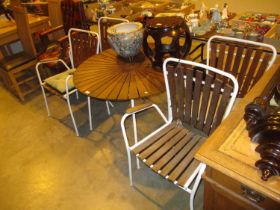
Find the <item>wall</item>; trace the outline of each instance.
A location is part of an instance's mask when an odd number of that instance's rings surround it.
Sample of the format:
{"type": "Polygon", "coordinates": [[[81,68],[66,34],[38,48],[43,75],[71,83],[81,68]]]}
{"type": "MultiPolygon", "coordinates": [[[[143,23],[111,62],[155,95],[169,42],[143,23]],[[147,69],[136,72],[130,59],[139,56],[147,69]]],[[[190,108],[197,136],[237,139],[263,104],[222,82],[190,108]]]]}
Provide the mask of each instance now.
{"type": "Polygon", "coordinates": [[[200,0],[193,0],[191,1],[196,3],[196,8],[200,9],[199,8],[202,1],[204,1],[205,5],[209,8],[214,7],[216,3],[217,4],[218,4],[220,8],[222,8],[224,3],[227,3],[229,6],[229,11],[240,13],[248,11],[274,13],[280,14],[280,0],[200,0]]]}

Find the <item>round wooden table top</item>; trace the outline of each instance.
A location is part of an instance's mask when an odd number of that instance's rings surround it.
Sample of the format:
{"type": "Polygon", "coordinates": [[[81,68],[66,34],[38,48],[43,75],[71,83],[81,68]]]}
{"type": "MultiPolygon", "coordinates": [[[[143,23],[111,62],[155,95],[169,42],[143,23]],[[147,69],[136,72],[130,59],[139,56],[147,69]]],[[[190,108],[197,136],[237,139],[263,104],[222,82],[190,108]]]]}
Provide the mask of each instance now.
{"type": "Polygon", "coordinates": [[[80,65],[76,70],[73,77],[74,85],[79,91],[95,98],[107,100],[125,100],[136,99],[158,94],[166,90],[162,71],[154,70],[149,60],[141,53],[135,57],[132,62],[119,57],[116,54],[112,49],[108,49],[97,55],[92,56],[80,65]]]}

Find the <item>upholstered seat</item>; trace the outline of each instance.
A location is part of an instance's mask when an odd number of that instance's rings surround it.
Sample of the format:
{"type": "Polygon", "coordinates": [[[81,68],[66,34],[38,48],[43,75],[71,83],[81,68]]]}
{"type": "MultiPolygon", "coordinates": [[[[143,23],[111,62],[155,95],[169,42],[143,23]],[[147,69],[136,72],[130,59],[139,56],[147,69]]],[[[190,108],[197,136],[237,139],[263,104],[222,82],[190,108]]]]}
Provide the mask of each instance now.
{"type": "MultiPolygon", "coordinates": [[[[50,77],[49,76],[46,80],[45,78],[45,83],[58,91],[63,94],[64,93],[66,92],[66,88],[65,83],[67,77],[72,74],[75,70],[76,69],[71,69],[69,70],[68,70],[50,77]]],[[[73,89],[74,89],[74,87],[73,78],[71,77],[68,82],[68,87],[69,91],[73,89]]]]}

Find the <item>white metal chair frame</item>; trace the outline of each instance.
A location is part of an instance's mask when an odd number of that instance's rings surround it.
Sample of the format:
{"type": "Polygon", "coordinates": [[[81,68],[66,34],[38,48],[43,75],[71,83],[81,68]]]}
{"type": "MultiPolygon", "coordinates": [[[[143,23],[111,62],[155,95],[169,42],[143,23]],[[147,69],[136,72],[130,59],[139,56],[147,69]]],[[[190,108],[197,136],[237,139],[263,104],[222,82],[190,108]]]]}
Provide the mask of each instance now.
{"type": "MultiPolygon", "coordinates": [[[[60,62],[65,66],[67,70],[71,69],[62,59],[57,59],[59,60],[49,60],[38,62],[36,66],[36,70],[39,81],[42,91],[46,108],[48,113],[48,116],[50,116],[50,112],[45,91],[44,86],[46,83],[42,80],[39,69],[39,66],[48,63],[55,63],[60,62]]],[[[68,75],[65,81],[66,92],[63,94],[63,98],[67,99],[67,104],[72,121],[75,131],[76,135],[79,136],[79,132],[76,123],[71,106],[70,100],[69,96],[73,93],[76,93],[78,99],[78,90],[75,88],[69,91],[68,82],[73,76],[74,75],[68,75]]],[[[70,49],[69,51],[69,55],[72,69],[76,69],[75,68],[75,66],[73,57],[71,36],[71,32],[75,31],[79,32],[88,33],[97,37],[97,41],[96,54],[100,53],[99,52],[99,43],[100,39],[98,33],[81,29],[71,28],[68,32],[68,37],[70,49]]],[[[92,130],[92,126],[91,109],[90,97],[88,96],[87,99],[88,106],[89,124],[90,130],[92,130]]],[[[107,105],[107,111],[108,109],[108,103],[107,105]]],[[[88,93],[84,93],[87,95],[89,94],[88,93]]]]}
{"type": "MultiPolygon", "coordinates": [[[[169,58],[164,61],[163,66],[163,70],[166,87],[167,102],[168,110],[168,118],[165,117],[163,113],[160,109],[156,104],[138,106],[138,109],[132,109],[125,114],[124,115],[121,120],[121,127],[123,135],[127,153],[128,160],[129,172],[130,185],[133,185],[132,177],[131,156],[131,151],[136,148],[150,138],[169,125],[170,125],[173,120],[172,110],[171,105],[171,98],[168,79],[167,64],[170,62],[175,62],[194,66],[202,68],[208,71],[212,71],[228,78],[233,82],[233,90],[231,94],[231,98],[227,106],[227,108],[224,114],[223,119],[227,117],[231,110],[238,92],[238,85],[237,81],[234,76],[228,73],[212,67],[206,65],[185,60],[181,60],[176,58],[169,58]],[[146,110],[152,108],[154,108],[158,113],[161,117],[165,123],[160,127],[139,141],[135,140],[135,145],[129,145],[128,139],[125,126],[125,122],[128,117],[132,115],[133,116],[138,113],[146,110]]],[[[195,194],[200,182],[203,173],[206,167],[205,163],[200,163],[196,169],[193,172],[189,178],[185,183],[183,188],[178,185],[181,188],[190,194],[190,209],[193,210],[193,203],[195,194]],[[189,186],[194,182],[192,189],[189,186]]],[[[132,129],[137,129],[135,124],[132,129]]],[[[174,183],[175,185],[178,183],[174,183]]]]}
{"type": "Polygon", "coordinates": [[[103,51],[102,47],[101,34],[101,29],[100,27],[101,21],[106,20],[113,20],[125,22],[129,22],[130,21],[124,18],[120,18],[104,17],[100,17],[98,20],[98,31],[100,40],[99,43],[99,48],[101,53],[103,51]]]}
{"type": "MultiPolygon", "coordinates": [[[[61,59],[57,59],[59,60],[51,60],[41,61],[36,64],[36,71],[39,81],[39,82],[42,92],[45,104],[47,110],[48,116],[50,116],[50,112],[48,104],[45,90],[44,85],[46,85],[45,81],[43,81],[40,74],[39,67],[44,64],[51,63],[56,63],[60,62],[65,66],[67,70],[68,70],[72,69],[61,59]]],[[[69,91],[68,82],[70,78],[69,76],[68,76],[65,81],[66,92],[63,94],[63,98],[66,99],[68,107],[72,122],[73,123],[76,135],[79,136],[79,134],[76,123],[71,106],[69,96],[72,94],[77,92],[77,89],[73,89],[69,91]]]]}

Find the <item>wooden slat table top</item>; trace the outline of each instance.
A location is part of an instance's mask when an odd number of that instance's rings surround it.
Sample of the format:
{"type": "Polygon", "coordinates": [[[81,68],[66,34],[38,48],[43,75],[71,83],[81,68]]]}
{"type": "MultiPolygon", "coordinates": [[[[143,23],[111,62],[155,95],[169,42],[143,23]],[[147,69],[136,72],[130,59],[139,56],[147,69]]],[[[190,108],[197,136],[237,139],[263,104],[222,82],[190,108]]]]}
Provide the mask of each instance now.
{"type": "Polygon", "coordinates": [[[115,52],[111,49],[108,49],[97,55],[92,56],[80,65],[76,70],[73,78],[76,88],[83,93],[87,93],[92,97],[105,100],[125,100],[136,99],[158,94],[165,91],[165,86],[162,72],[152,68],[151,62],[141,53],[131,62],[117,56],[115,52]]]}

